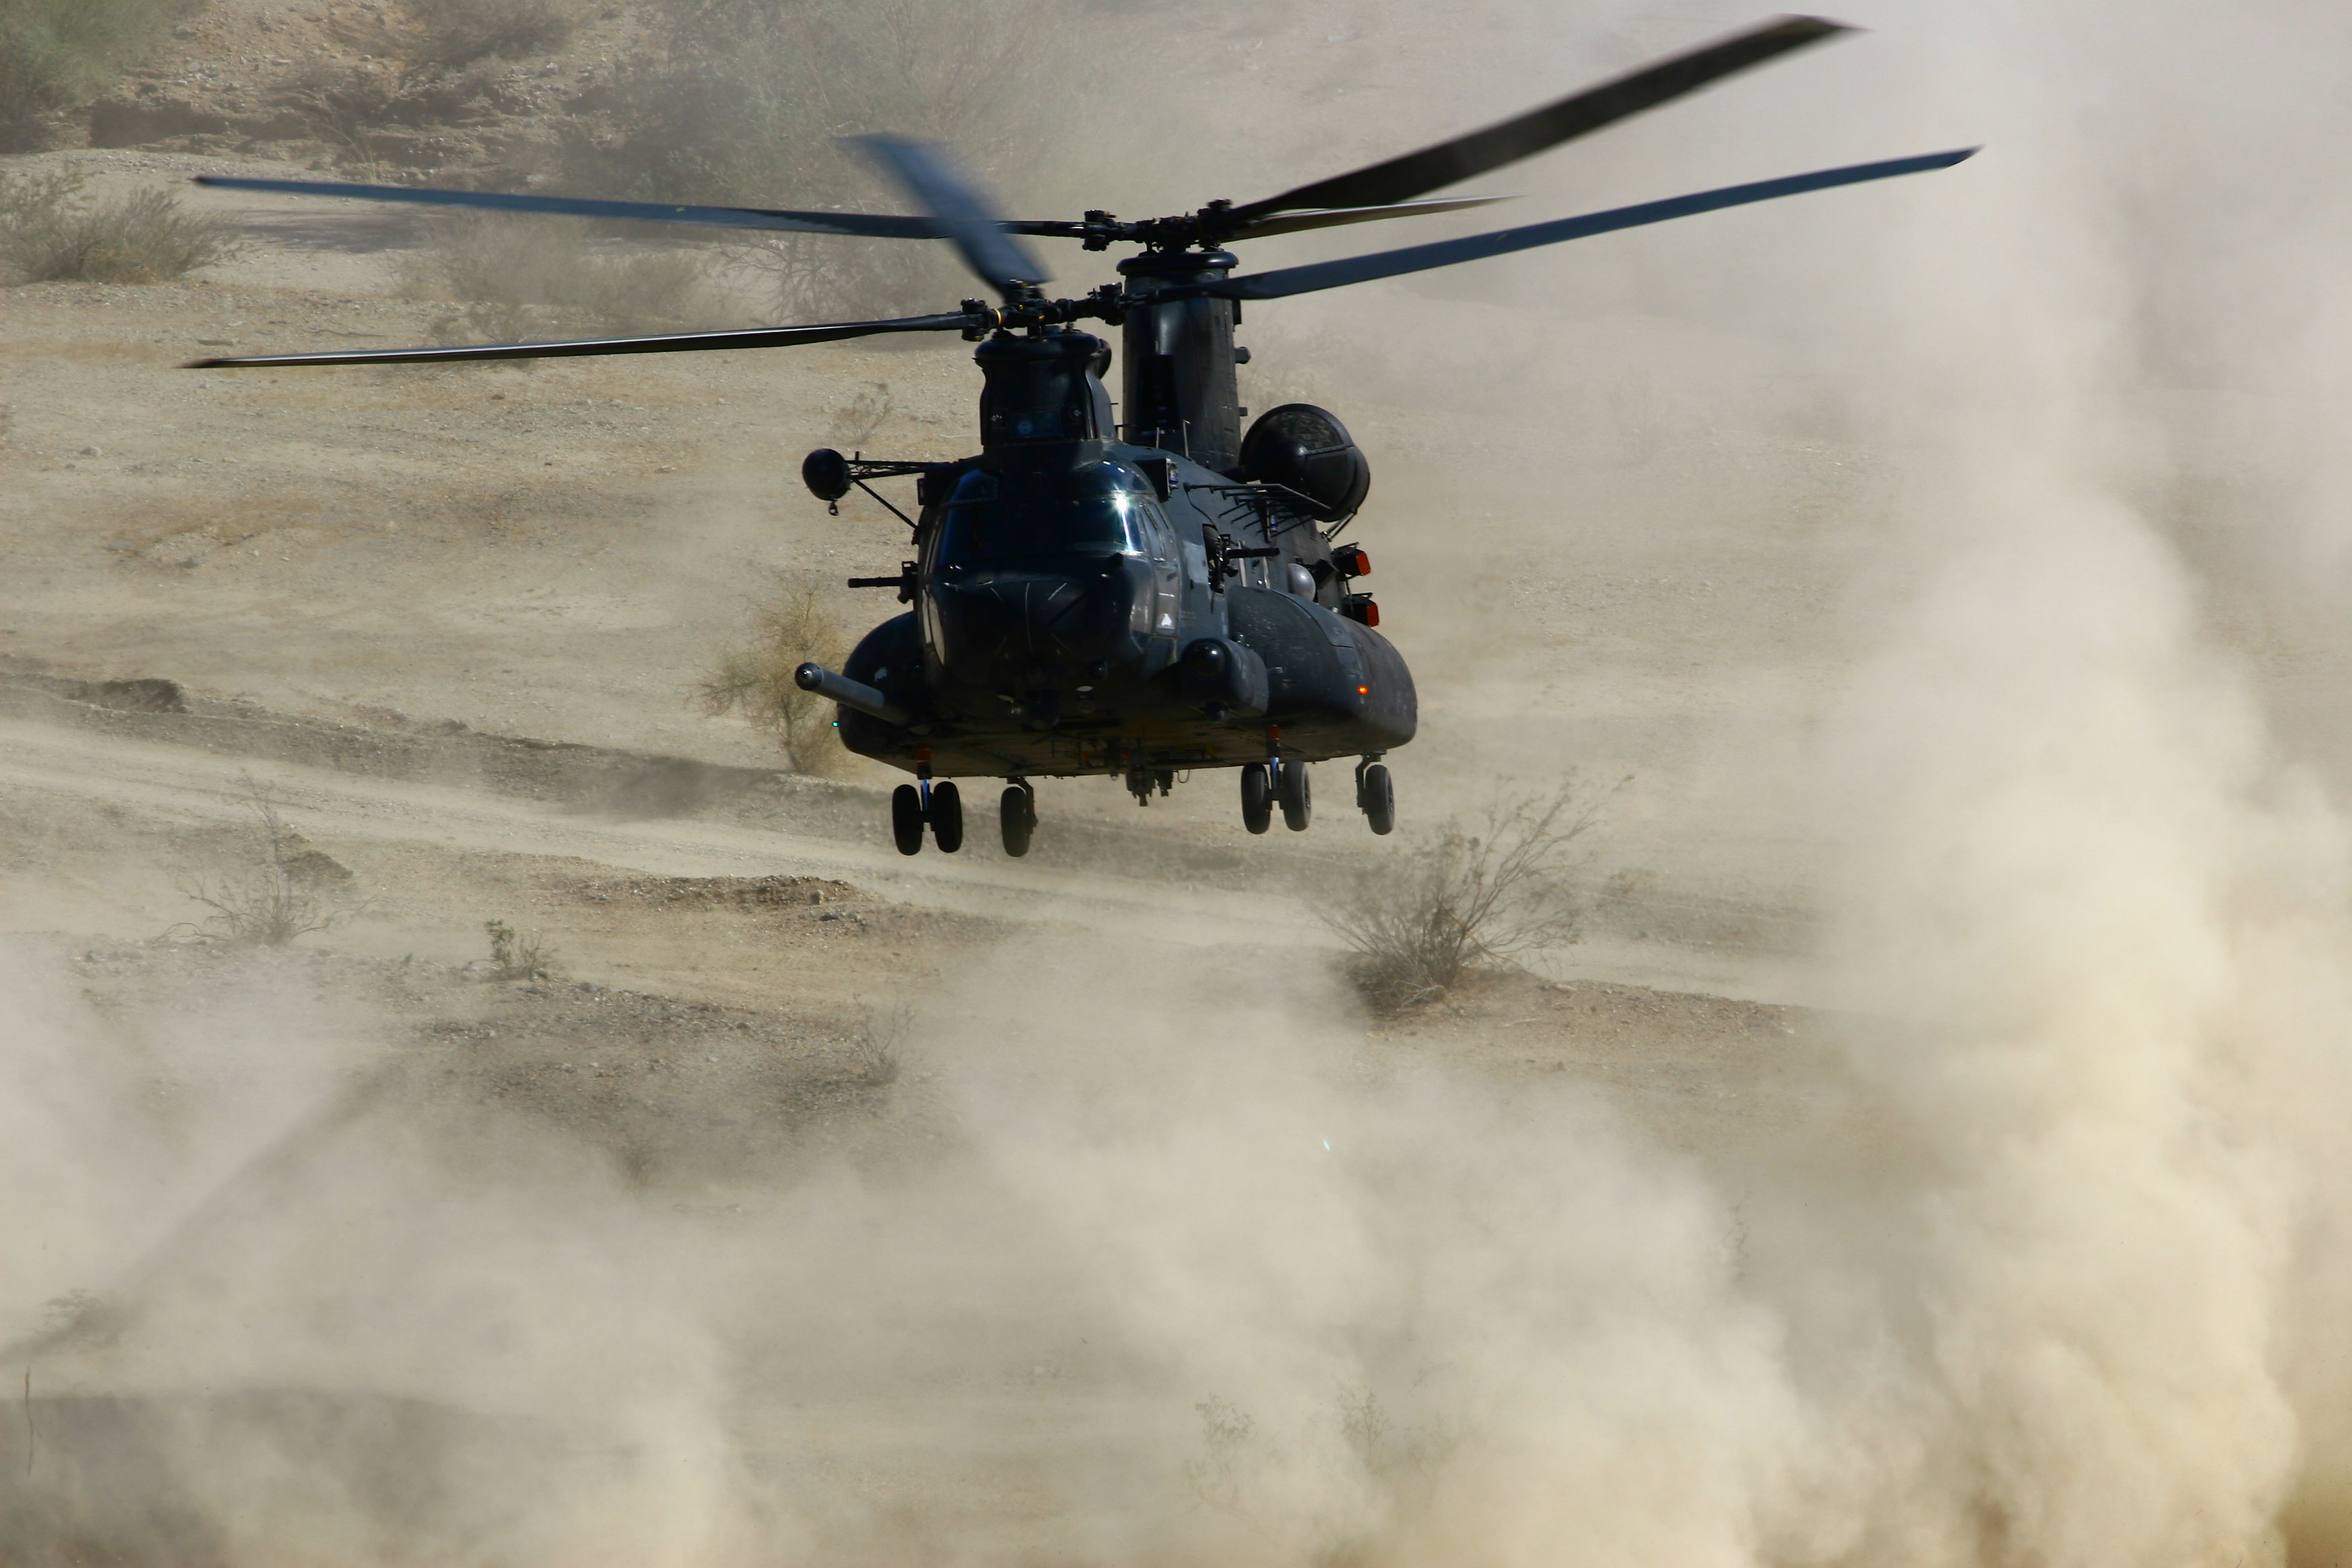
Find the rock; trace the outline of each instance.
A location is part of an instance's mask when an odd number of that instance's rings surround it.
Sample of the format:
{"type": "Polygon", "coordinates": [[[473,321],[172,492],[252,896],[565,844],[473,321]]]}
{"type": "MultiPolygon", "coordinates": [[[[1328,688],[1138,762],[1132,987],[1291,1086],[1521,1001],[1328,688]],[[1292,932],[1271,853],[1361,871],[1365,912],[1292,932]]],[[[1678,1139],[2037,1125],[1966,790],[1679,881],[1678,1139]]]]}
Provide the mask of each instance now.
{"type": "Polygon", "coordinates": [[[184,691],[175,682],[166,679],[149,678],[131,679],[78,683],[70,694],[74,700],[98,706],[139,712],[186,713],[188,709],[184,691]]]}
{"type": "Polygon", "coordinates": [[[284,863],[286,873],[296,882],[316,889],[336,888],[351,883],[354,875],[322,851],[305,849],[288,858],[284,863]]]}

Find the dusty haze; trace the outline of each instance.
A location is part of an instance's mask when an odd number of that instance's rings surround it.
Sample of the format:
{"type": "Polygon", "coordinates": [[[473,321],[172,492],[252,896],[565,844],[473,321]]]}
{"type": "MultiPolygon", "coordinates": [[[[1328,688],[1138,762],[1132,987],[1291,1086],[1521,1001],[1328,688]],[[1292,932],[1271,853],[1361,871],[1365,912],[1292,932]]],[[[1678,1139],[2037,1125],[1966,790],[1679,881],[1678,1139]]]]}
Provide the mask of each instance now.
{"type": "MultiPolygon", "coordinates": [[[[2352,720],[2344,693],[2352,291],[2343,275],[2352,26],[2337,6],[1853,5],[1869,29],[1493,180],[1515,222],[1811,167],[1982,142],[1959,169],[1251,310],[1244,400],[1329,402],[1373,451],[1375,585],[1423,685],[1424,734],[1398,769],[1419,821],[1504,779],[1633,775],[1604,853],[1678,889],[1795,911],[1746,985],[1816,1004],[1834,1053],[1749,1141],[1696,1146],[1662,1136],[1608,1084],[1572,1074],[1501,1084],[1463,1062],[1377,1047],[1324,964],[1257,942],[1138,948],[1046,878],[1032,927],[949,955],[918,994],[908,1074],[870,1120],[831,1121],[709,1184],[638,1181],[561,1130],[444,1091],[361,1010],[321,1003],[292,966],[180,1009],[99,1006],[32,943],[0,957],[0,1338],[37,1396],[79,1395],[176,1501],[124,1538],[194,1542],[220,1563],[715,1564],[790,1562],[2191,1565],[2335,1564],[2352,1544],[2346,1026],[2352,995],[2352,720]]],[[[1074,86],[1072,104],[1155,102],[1197,131],[1121,134],[1122,215],[1280,188],[1752,21],[1727,4],[1421,9],[1307,4],[1219,12],[1199,54],[1164,44],[1145,80],[1074,86]]],[[[756,504],[742,492],[677,506],[686,543],[649,592],[707,594],[740,554],[756,504]]],[[[1265,244],[1257,266],[1370,245],[1364,229],[1265,244]]],[[[1108,37],[1145,36],[1172,7],[1090,12],[1108,37]]],[[[1011,207],[1063,199],[1053,174],[999,176],[1011,207]]],[[[1177,821],[1229,815],[1218,789],[1177,821]]]]}

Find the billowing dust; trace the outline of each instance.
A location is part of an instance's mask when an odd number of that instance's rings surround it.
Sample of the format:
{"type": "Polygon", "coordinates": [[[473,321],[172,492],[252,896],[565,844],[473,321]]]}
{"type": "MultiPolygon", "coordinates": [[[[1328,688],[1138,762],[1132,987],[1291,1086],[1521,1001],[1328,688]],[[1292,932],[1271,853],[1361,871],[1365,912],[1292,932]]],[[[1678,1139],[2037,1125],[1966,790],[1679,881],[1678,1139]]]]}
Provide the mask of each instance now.
{"type": "MultiPolygon", "coordinates": [[[[1801,980],[1834,1046],[1782,1107],[1819,1133],[1717,1145],[1664,1137],[1613,1082],[1579,1073],[1496,1078],[1459,1049],[1378,1043],[1320,959],[1264,943],[1184,948],[1055,919],[946,953],[913,996],[907,1072],[866,1113],[815,1119],[723,1180],[648,1178],[556,1124],[440,1087],[365,1015],[273,983],[143,1011],[100,1005],[35,944],[0,960],[0,1322],[24,1406],[3,1422],[0,1537],[63,1562],[638,1565],[809,1562],[2162,1565],[2335,1564],[2352,1545],[2346,1026],[2352,998],[2346,619],[2347,204],[2352,31],[2339,7],[2278,0],[2231,8],[2015,3],[1852,8],[1873,29],[1496,179],[1525,219],[1817,166],[1984,142],[1960,169],[1250,311],[1245,400],[1333,403],[1374,452],[1376,585],[1423,679],[1425,731],[1399,773],[1423,822],[1502,777],[1633,773],[1611,853],[1685,890],[1777,900],[1808,918],[1801,980]]],[[[1092,26],[1157,47],[1097,59],[1122,112],[1165,110],[1121,213],[1279,188],[1750,21],[1736,5],[1105,8],[1092,26]]],[[[676,594],[737,548],[737,498],[703,505],[676,594]]],[[[1342,252],[1328,237],[1267,243],[1252,264],[1342,252]]]]}

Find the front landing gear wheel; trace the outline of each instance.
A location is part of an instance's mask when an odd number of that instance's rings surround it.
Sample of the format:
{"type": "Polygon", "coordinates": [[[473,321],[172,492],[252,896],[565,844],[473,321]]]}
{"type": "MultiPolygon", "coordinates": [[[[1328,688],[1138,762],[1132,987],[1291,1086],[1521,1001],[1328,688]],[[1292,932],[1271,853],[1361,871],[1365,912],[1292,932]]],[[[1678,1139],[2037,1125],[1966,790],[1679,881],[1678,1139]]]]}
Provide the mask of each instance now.
{"type": "Polygon", "coordinates": [[[894,790],[892,797],[892,827],[896,846],[901,854],[910,856],[918,854],[923,846],[925,826],[923,808],[919,790],[915,784],[901,784],[894,790]]]}
{"type": "Polygon", "coordinates": [[[1276,787],[1286,826],[1292,831],[1304,831],[1308,827],[1311,818],[1311,794],[1307,764],[1302,761],[1287,760],[1281,764],[1276,787]]]}
{"type": "Polygon", "coordinates": [[[1265,763],[1252,763],[1242,766],[1240,780],[1242,806],[1244,827],[1253,835],[1264,835],[1272,824],[1273,791],[1265,763]]]}
{"type": "Polygon", "coordinates": [[[934,784],[930,791],[929,820],[934,840],[942,852],[952,853],[960,850],[963,840],[963,820],[958,786],[950,781],[934,784]]]}
{"type": "Polygon", "coordinates": [[[1000,817],[1003,847],[1006,854],[1014,858],[1028,854],[1036,823],[1034,790],[1016,784],[1005,788],[1001,798],[1000,817]]]}
{"type": "Polygon", "coordinates": [[[1383,764],[1372,763],[1363,769],[1359,784],[1359,803],[1374,835],[1385,836],[1392,832],[1395,822],[1395,812],[1392,785],[1389,770],[1383,764]]]}

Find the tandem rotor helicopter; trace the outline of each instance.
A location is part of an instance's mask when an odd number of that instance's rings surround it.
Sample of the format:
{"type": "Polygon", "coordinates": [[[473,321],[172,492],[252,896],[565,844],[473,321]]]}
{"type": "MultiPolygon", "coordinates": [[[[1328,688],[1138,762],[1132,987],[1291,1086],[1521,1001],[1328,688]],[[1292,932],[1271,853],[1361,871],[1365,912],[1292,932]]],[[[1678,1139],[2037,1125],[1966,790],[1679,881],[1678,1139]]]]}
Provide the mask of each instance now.
{"type": "Polygon", "coordinates": [[[1370,467],[1338,416],[1305,403],[1268,409],[1243,431],[1234,335],[1244,304],[1385,279],[1760,201],[1948,167],[1976,148],[1815,172],[1346,258],[1236,276],[1235,242],[1313,228],[1461,210],[1501,198],[1427,196],[1844,31],[1841,23],[1788,16],[1439,144],[1251,203],[1217,200],[1186,215],[1137,221],[1091,210],[1079,221],[1003,219],[941,148],[881,135],[852,139],[920,208],[919,216],[787,211],[209,176],[198,183],[248,190],[871,238],[948,240],[995,295],[940,314],[879,321],[572,341],[204,359],[189,368],[456,362],[796,346],[887,333],[951,331],[979,344],[981,454],[951,462],[875,461],[817,449],[803,464],[803,482],[828,505],[877,479],[916,479],[911,555],[895,574],[849,580],[851,588],[891,588],[909,609],[867,633],[839,672],[803,663],[796,683],[835,702],[844,744],[916,775],[893,795],[893,832],[900,852],[960,849],[965,827],[957,778],[1004,779],[999,816],[1005,852],[1025,855],[1036,824],[1032,777],[1112,774],[1144,804],[1187,769],[1237,767],[1245,827],[1309,826],[1311,763],[1354,757],[1354,801],[1376,835],[1392,830],[1396,810],[1384,753],[1414,737],[1417,697],[1405,661],[1380,632],[1366,551],[1339,538],[1368,496],[1370,467]],[[1089,252],[1134,244],[1117,281],[1077,299],[1047,299],[1049,272],[1018,237],[1077,239],[1089,252]],[[1124,420],[1116,424],[1105,379],[1114,353],[1080,321],[1118,326],[1124,420]]]}

